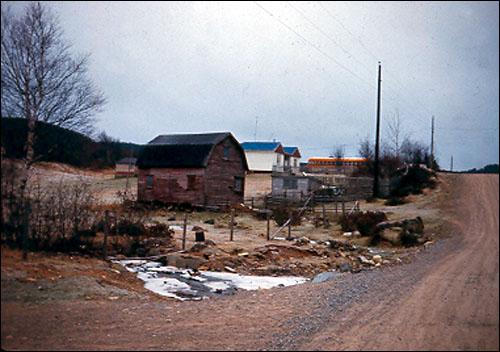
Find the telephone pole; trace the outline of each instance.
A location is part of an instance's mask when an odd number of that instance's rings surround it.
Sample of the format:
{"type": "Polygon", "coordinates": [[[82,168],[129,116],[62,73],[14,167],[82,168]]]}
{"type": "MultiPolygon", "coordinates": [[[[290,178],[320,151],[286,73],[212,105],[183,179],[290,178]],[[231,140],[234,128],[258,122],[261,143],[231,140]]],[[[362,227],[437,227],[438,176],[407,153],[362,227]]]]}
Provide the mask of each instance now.
{"type": "Polygon", "coordinates": [[[431,155],[430,166],[432,170],[434,167],[434,146],[434,116],[432,116],[431,129],[431,155]]]}
{"type": "Polygon", "coordinates": [[[453,154],[451,157],[450,167],[450,171],[453,172],[453,154]]]}
{"type": "Polygon", "coordinates": [[[381,87],[381,64],[379,60],[378,65],[378,84],[377,107],[377,115],[376,132],[375,153],[374,170],[373,193],[373,197],[379,197],[379,150],[380,128],[380,109],[381,87]]]}

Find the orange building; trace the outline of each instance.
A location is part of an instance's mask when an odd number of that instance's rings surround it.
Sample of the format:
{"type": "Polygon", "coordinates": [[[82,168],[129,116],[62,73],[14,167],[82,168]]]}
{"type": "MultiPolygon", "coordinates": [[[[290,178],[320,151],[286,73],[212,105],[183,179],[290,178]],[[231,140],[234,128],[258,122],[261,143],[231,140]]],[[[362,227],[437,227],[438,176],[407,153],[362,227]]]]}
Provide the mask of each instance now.
{"type": "Polygon", "coordinates": [[[309,159],[306,168],[307,172],[313,173],[334,174],[351,175],[361,167],[367,164],[368,160],[367,158],[359,157],[345,157],[341,158],[329,157],[313,157],[309,159]]]}

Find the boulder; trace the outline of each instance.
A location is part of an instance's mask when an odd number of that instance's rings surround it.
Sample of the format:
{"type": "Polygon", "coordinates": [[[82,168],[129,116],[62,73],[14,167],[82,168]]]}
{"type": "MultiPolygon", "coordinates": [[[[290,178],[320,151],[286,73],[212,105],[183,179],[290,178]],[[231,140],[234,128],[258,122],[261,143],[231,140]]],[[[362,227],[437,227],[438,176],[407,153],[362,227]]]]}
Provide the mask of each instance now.
{"type": "Polygon", "coordinates": [[[418,216],[414,219],[408,219],[403,221],[403,228],[411,233],[422,234],[424,229],[423,219],[422,221],[421,217],[418,216]]]}
{"type": "Polygon", "coordinates": [[[317,275],[313,278],[312,283],[319,283],[332,280],[336,278],[339,274],[340,273],[329,271],[327,272],[323,272],[317,275]]]}
{"type": "Polygon", "coordinates": [[[404,230],[400,227],[393,227],[391,228],[387,228],[383,229],[380,233],[380,237],[384,240],[388,241],[394,245],[400,245],[401,243],[401,236],[404,230]]]}

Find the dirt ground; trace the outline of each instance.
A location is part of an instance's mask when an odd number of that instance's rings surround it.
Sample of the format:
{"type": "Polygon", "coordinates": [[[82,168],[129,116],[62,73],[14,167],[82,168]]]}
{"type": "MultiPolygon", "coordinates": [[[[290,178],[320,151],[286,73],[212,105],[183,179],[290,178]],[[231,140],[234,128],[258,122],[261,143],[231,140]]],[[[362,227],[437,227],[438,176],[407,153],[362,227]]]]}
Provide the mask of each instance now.
{"type": "MultiPolygon", "coordinates": [[[[270,234],[276,236],[270,241],[266,240],[267,222],[256,218],[249,208],[241,208],[235,215],[235,224],[232,242],[230,239],[230,215],[226,212],[195,211],[187,213],[188,231],[186,241],[187,254],[199,257],[209,262],[202,265],[199,269],[222,271],[226,266],[244,274],[275,275],[295,275],[311,277],[318,273],[329,270],[348,264],[350,269],[355,271],[371,267],[358,263],[361,255],[369,260],[373,255],[380,254],[384,259],[379,265],[391,265],[407,258],[414,248],[407,249],[384,242],[377,245],[376,252],[371,252],[369,237],[354,237],[347,239],[336,220],[337,215],[329,213],[330,226],[326,229],[320,224],[316,226],[310,213],[304,216],[300,225],[292,226],[290,236],[298,239],[302,238],[302,242],[284,240],[287,235],[287,228],[277,231],[279,227],[274,220],[270,222],[270,234]],[[206,238],[216,245],[194,252],[190,249],[196,244],[194,228],[203,228],[206,238]],[[346,247],[331,251],[327,243],[328,240],[347,241],[358,248],[346,247]]],[[[46,184],[53,182],[83,182],[88,183],[102,207],[112,209],[118,207],[120,202],[119,191],[125,191],[127,180],[123,178],[115,179],[112,169],[102,172],[91,170],[82,170],[65,165],[53,163],[41,163],[36,165],[34,175],[31,181],[46,184]]],[[[424,237],[432,242],[441,235],[439,227],[441,223],[439,209],[432,205],[438,203],[443,196],[441,189],[437,188],[420,195],[409,196],[409,202],[399,206],[383,206],[383,200],[370,203],[360,201],[360,210],[384,210],[391,221],[422,216],[425,226],[424,237]]],[[[158,223],[166,224],[175,229],[173,235],[173,248],[160,247],[149,251],[146,255],[158,255],[182,250],[182,228],[185,212],[163,208],[149,211],[141,221],[151,224],[158,223]]],[[[137,194],[137,178],[130,178],[128,182],[132,198],[137,194]]],[[[259,180],[269,175],[255,174],[254,178],[259,180]]],[[[322,208],[319,204],[315,212],[321,216],[322,208]]],[[[103,240],[101,233],[94,241],[103,240]]],[[[332,204],[326,206],[332,208],[332,204]]]]}
{"type": "Polygon", "coordinates": [[[57,256],[41,260],[34,255],[28,264],[19,264],[18,253],[2,249],[2,349],[72,350],[85,349],[128,350],[132,349],[195,350],[357,350],[495,350],[499,350],[498,191],[498,175],[441,175],[442,185],[440,192],[427,204],[413,203],[407,211],[412,212],[437,210],[431,217],[438,216],[447,226],[434,228],[442,233],[435,244],[410,255],[411,259],[407,264],[383,266],[378,269],[342,274],[335,280],[317,284],[310,283],[284,288],[242,292],[235,295],[194,302],[176,302],[149,294],[129,274],[96,259],[80,258],[72,260],[57,256]],[[70,279],[79,276],[88,278],[85,285],[70,279]],[[51,286],[62,280],[61,286],[51,286]],[[46,295],[46,291],[58,293],[46,295]]]}

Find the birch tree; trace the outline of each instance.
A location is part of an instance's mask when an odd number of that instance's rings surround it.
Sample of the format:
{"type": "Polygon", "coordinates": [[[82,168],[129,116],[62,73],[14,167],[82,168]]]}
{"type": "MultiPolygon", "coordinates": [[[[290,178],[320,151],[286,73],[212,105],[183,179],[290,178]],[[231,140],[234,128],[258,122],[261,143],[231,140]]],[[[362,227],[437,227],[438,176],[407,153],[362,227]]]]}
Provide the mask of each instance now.
{"type": "Polygon", "coordinates": [[[32,2],[27,5],[23,14],[16,16],[2,6],[1,43],[1,117],[24,117],[27,121],[27,130],[23,170],[20,180],[19,198],[22,202],[24,211],[28,211],[27,198],[25,194],[30,168],[34,161],[35,126],[37,121],[41,121],[88,134],[93,130],[94,120],[93,116],[100,111],[105,103],[105,98],[88,77],[88,55],[78,56],[71,54],[71,46],[64,40],[62,31],[57,19],[51,11],[39,2],[32,2]]]}

